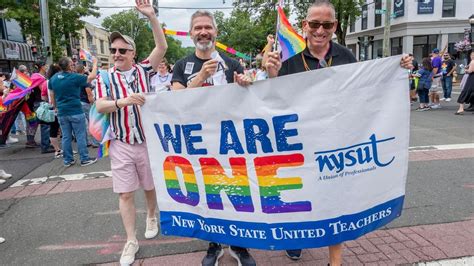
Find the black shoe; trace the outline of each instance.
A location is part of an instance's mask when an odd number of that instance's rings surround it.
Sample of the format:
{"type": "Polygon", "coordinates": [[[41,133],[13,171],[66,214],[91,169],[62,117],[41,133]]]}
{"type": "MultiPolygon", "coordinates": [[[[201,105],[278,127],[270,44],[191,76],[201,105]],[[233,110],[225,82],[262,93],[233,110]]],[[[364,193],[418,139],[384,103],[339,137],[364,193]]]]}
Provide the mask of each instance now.
{"type": "Polygon", "coordinates": [[[218,260],[223,256],[224,252],[221,245],[210,241],[206,256],[203,258],[202,262],[202,266],[217,266],[218,264],[218,260]]]}
{"type": "Polygon", "coordinates": [[[54,148],[49,148],[46,150],[41,150],[41,154],[44,154],[51,153],[55,152],[54,148]]]}
{"type": "Polygon", "coordinates": [[[473,107],[469,107],[463,110],[468,111],[474,111],[474,105],[473,107]]]}
{"type": "Polygon", "coordinates": [[[302,255],[302,250],[300,249],[296,250],[286,250],[286,254],[290,259],[295,260],[295,261],[300,259],[302,255]]]}
{"type": "Polygon", "coordinates": [[[81,166],[87,166],[93,164],[97,162],[97,158],[91,158],[85,161],[81,161],[81,166]]]}
{"type": "Polygon", "coordinates": [[[237,260],[239,266],[254,266],[257,264],[256,263],[252,256],[251,256],[246,248],[237,247],[233,246],[229,246],[229,252],[231,256],[237,260]]]}

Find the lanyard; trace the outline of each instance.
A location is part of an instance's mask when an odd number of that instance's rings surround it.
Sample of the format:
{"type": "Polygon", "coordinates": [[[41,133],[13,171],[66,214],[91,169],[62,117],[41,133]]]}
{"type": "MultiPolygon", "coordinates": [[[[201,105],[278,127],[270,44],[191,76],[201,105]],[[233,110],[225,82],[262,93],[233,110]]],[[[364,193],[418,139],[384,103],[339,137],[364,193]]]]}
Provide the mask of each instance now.
{"type": "MultiPolygon", "coordinates": [[[[303,62],[305,70],[305,71],[309,71],[311,70],[308,65],[305,59],[305,57],[303,53],[301,53],[301,55],[303,62]]],[[[328,66],[329,68],[332,64],[332,58],[333,60],[332,56],[331,56],[328,62],[327,68],[328,66]]],[[[319,62],[318,65],[320,66],[319,62]]]]}

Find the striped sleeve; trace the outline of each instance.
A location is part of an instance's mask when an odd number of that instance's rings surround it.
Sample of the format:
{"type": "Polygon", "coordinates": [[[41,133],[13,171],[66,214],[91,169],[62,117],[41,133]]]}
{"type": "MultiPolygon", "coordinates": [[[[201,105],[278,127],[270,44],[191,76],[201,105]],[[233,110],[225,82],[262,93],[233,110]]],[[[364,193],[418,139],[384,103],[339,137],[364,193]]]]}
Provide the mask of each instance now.
{"type": "Polygon", "coordinates": [[[100,76],[100,74],[98,74],[96,79],[97,83],[96,81],[95,93],[94,93],[96,100],[102,98],[106,98],[108,97],[107,92],[106,86],[103,80],[100,76]]]}
{"type": "Polygon", "coordinates": [[[139,65],[143,68],[145,72],[149,72],[154,70],[153,69],[150,61],[148,58],[139,63],[139,65]]]}

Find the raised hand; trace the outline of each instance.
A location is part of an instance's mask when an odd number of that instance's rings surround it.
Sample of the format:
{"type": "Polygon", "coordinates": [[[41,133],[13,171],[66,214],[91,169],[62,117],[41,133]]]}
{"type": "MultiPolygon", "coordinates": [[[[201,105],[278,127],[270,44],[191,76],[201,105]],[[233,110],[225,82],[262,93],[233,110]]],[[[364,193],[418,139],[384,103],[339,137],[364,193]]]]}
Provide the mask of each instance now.
{"type": "Polygon", "coordinates": [[[137,10],[148,18],[155,17],[155,13],[154,9],[150,3],[150,0],[135,0],[136,4],[136,8],[137,10]]]}

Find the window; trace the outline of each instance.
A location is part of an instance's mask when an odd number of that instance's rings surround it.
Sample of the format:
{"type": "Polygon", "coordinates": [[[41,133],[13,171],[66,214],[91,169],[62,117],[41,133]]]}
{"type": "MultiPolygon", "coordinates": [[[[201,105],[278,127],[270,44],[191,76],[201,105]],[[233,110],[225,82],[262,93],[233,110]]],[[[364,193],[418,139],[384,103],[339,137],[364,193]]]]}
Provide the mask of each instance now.
{"type": "Polygon", "coordinates": [[[373,41],[372,48],[372,59],[382,58],[383,56],[383,40],[375,40],[377,41],[373,41]]]}
{"type": "Polygon", "coordinates": [[[425,35],[421,36],[414,36],[413,43],[413,54],[415,58],[418,62],[421,62],[423,57],[428,57],[431,52],[434,48],[437,48],[437,41],[438,35],[425,35]]]}
{"type": "Polygon", "coordinates": [[[375,3],[375,10],[374,8],[375,18],[374,27],[378,27],[382,25],[381,23],[382,21],[382,14],[379,14],[375,13],[377,9],[378,10],[382,10],[382,0],[376,0],[375,3]]]}
{"type": "Polygon", "coordinates": [[[0,39],[5,39],[6,35],[5,37],[5,32],[4,23],[3,19],[0,19],[0,39]]]}
{"type": "Polygon", "coordinates": [[[367,18],[368,16],[367,5],[363,5],[362,7],[362,11],[361,28],[362,30],[366,30],[367,28],[367,18]]]}
{"type": "Polygon", "coordinates": [[[457,0],[443,0],[442,15],[442,17],[455,17],[456,1],[457,0]]]}
{"type": "Polygon", "coordinates": [[[86,36],[88,49],[92,49],[91,48],[93,44],[93,36],[89,33],[90,32],[86,30],[86,36]]]}
{"type": "Polygon", "coordinates": [[[22,33],[21,28],[18,22],[14,20],[5,20],[5,26],[7,38],[9,40],[19,42],[24,42],[24,38],[22,33]]]}
{"type": "Polygon", "coordinates": [[[104,41],[102,40],[100,40],[100,48],[101,54],[105,54],[104,41]]]}
{"type": "Polygon", "coordinates": [[[354,20],[356,19],[352,19],[350,23],[350,27],[349,31],[351,32],[355,32],[355,24],[354,20]]]}
{"type": "Polygon", "coordinates": [[[399,38],[392,38],[391,41],[391,55],[398,55],[403,53],[403,44],[402,42],[403,38],[401,37],[397,37],[399,38]]]}

